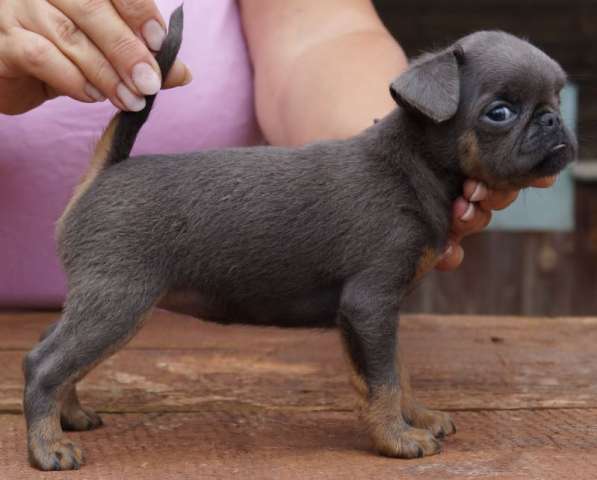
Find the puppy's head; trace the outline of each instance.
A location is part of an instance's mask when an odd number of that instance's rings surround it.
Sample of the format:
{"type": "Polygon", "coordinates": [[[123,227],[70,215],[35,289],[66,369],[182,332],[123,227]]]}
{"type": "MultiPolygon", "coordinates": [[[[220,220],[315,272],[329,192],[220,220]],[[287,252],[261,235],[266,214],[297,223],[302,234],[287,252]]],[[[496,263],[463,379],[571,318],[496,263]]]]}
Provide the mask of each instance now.
{"type": "Polygon", "coordinates": [[[560,110],[560,92],[567,79],[560,65],[540,50],[523,40],[503,32],[478,32],[461,39],[448,49],[432,54],[427,54],[414,61],[410,68],[393,82],[390,88],[393,98],[405,109],[412,120],[423,124],[425,135],[424,148],[426,154],[449,168],[456,168],[467,176],[479,179],[494,187],[518,187],[532,179],[556,174],[576,157],[577,144],[575,137],[562,121],[560,110]]]}

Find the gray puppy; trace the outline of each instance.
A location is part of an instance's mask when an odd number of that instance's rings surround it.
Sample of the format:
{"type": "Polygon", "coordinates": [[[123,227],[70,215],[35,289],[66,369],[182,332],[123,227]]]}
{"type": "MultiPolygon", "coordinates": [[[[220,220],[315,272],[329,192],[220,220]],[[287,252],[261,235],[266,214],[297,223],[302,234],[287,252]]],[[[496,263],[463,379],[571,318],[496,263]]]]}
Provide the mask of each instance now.
{"type": "MultiPolygon", "coordinates": [[[[103,359],[123,346],[139,329],[144,318],[155,304],[166,304],[199,317],[219,322],[308,327],[339,326],[354,373],[355,386],[368,403],[363,414],[376,449],[386,456],[409,458],[440,452],[439,438],[456,431],[448,414],[427,410],[412,398],[405,367],[398,361],[396,326],[401,301],[416,279],[430,269],[447,242],[453,201],[460,195],[465,177],[475,177],[494,187],[519,187],[534,178],[556,174],[576,156],[576,140],[561,121],[558,97],[566,76],[558,64],[531,44],[501,32],[480,32],[465,37],[447,49],[420,57],[389,88],[399,108],[360,134],[347,140],[319,142],[299,148],[260,147],[128,158],[136,135],[150,112],[153,96],[142,113],[120,113],[111,123],[100,142],[87,173],[58,225],[59,249],[70,287],[62,318],[24,359],[26,382],[24,408],[27,422],[30,462],[42,470],[79,468],[83,461],[82,451],[65,437],[62,429],[87,430],[102,424],[99,416],[79,404],[74,385],[103,359]]],[[[166,43],[157,58],[165,77],[175,57],[181,40],[182,11],[174,13],[166,43]]]]}

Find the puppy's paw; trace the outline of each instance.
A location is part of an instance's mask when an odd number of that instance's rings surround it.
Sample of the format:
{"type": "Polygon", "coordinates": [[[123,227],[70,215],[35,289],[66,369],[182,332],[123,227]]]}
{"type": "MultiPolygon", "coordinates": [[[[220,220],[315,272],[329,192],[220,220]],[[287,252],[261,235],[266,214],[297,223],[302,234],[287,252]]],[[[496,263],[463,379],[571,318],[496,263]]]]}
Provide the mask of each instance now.
{"type": "Polygon", "coordinates": [[[103,425],[103,421],[99,415],[89,408],[83,407],[77,405],[76,407],[63,409],[61,416],[61,425],[64,431],[84,431],[98,428],[103,425]]]}
{"type": "Polygon", "coordinates": [[[381,454],[387,456],[407,459],[416,458],[437,454],[441,452],[441,444],[432,434],[429,430],[413,428],[405,424],[398,429],[386,428],[380,431],[373,431],[372,436],[375,447],[381,454]]]}
{"type": "Polygon", "coordinates": [[[31,441],[29,447],[29,457],[30,461],[33,466],[45,471],[58,470],[78,470],[84,463],[84,459],[82,451],[77,445],[65,438],[61,438],[50,442],[40,441],[31,441]]]}
{"type": "Polygon", "coordinates": [[[456,427],[451,417],[447,413],[428,409],[419,404],[411,408],[403,410],[404,417],[410,425],[417,428],[429,430],[435,438],[443,438],[449,435],[456,433],[456,427]]]}

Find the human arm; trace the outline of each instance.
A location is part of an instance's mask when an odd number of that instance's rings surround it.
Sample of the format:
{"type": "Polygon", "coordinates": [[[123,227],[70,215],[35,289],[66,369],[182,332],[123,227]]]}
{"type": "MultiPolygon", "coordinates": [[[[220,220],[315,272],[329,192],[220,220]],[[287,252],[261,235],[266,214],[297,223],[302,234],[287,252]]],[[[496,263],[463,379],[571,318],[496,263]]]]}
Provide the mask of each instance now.
{"type": "Polygon", "coordinates": [[[384,116],[396,106],[388,92],[389,81],[407,68],[407,61],[402,49],[386,30],[369,0],[241,0],[242,18],[255,73],[255,89],[257,117],[267,140],[272,144],[297,145],[323,138],[342,138],[355,134],[373,123],[373,119],[384,116]]]}

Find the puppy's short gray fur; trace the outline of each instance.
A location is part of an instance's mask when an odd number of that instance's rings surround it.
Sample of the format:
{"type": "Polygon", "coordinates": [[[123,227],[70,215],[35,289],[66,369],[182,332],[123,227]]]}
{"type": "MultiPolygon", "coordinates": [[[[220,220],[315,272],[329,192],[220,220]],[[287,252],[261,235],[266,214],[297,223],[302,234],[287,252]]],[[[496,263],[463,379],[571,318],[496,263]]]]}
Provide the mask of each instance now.
{"type": "MultiPolygon", "coordinates": [[[[410,457],[437,453],[440,445],[414,416],[405,414],[401,375],[396,367],[396,326],[401,300],[420,273],[429,268],[447,243],[453,201],[461,194],[464,178],[472,175],[495,187],[518,187],[533,178],[556,173],[575,157],[576,141],[560,120],[558,95],[566,77],[557,63],[529,43],[502,32],[477,32],[438,52],[424,55],[391,85],[391,93],[400,107],[362,133],[347,140],[318,142],[295,149],[267,146],[128,158],[135,136],[148,115],[153,97],[144,112],[120,114],[107,132],[90,171],[59,225],[59,251],[68,279],[69,293],[61,320],[25,359],[26,389],[24,401],[31,463],[42,469],[76,469],[84,461],[79,449],[64,437],[59,423],[77,429],[91,428],[101,423],[93,413],[80,407],[74,389],[74,384],[102,359],[117,350],[137,331],[145,314],[159,302],[216,322],[313,327],[339,325],[353,367],[369,404],[365,416],[376,448],[387,456],[410,457]],[[488,121],[486,111],[498,98],[516,108],[516,120],[499,126],[488,121]]],[[[168,39],[158,59],[165,76],[176,54],[181,35],[182,18],[180,10],[173,19],[168,39]]]]}

